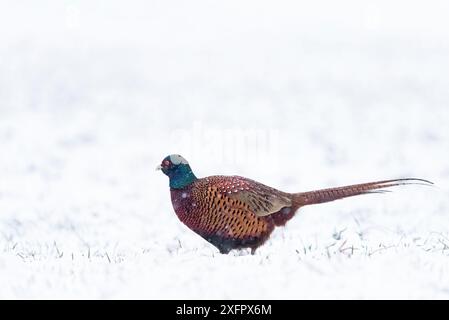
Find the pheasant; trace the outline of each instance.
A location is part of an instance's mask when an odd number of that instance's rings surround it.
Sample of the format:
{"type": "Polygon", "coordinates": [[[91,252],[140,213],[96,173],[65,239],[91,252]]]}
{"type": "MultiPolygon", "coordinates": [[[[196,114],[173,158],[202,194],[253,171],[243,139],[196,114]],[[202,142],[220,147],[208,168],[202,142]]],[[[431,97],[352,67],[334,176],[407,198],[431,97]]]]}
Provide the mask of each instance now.
{"type": "Polygon", "coordinates": [[[382,188],[411,184],[423,184],[432,185],[430,181],[413,178],[387,180],[298,193],[289,193],[281,191],[250,179],[239,176],[211,176],[199,179],[194,174],[188,162],[181,155],[168,155],[156,169],[161,171],[169,177],[169,181],[172,205],[177,216],[185,225],[217,248],[223,254],[227,254],[233,249],[250,248],[252,253],[267,240],[275,227],[282,226],[295,215],[296,211],[303,206],[328,202],[348,197],[372,193],[378,193],[387,192],[382,188]]]}

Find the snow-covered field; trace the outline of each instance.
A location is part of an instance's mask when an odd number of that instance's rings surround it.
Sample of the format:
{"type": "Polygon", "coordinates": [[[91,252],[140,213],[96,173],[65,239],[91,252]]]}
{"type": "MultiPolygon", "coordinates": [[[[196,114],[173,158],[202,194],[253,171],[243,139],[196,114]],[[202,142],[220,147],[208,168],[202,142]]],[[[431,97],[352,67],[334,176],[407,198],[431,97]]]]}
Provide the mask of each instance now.
{"type": "Polygon", "coordinates": [[[447,1],[313,1],[236,1],[86,1],[67,0],[63,1],[4,1],[0,15],[0,299],[72,298],[138,298],[310,299],[315,298],[449,298],[449,5],[447,1]],[[435,181],[435,187],[404,186],[384,195],[371,195],[303,208],[286,227],[275,231],[269,241],[252,256],[246,251],[223,255],[180,223],[171,208],[167,178],[154,169],[167,154],[179,153],[188,159],[197,175],[234,174],[246,176],[286,191],[301,191],[388,178],[419,177],[435,181]]]}

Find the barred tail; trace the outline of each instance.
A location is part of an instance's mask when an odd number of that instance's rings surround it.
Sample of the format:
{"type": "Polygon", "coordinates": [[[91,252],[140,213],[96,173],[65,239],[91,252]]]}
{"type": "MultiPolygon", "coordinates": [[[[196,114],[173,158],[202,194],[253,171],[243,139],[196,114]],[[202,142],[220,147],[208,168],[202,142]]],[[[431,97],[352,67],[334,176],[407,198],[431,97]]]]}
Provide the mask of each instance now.
{"type": "Polygon", "coordinates": [[[325,189],[293,194],[293,202],[299,207],[307,205],[323,203],[345,198],[360,195],[374,193],[381,193],[390,192],[387,190],[382,190],[382,189],[400,185],[409,185],[413,184],[418,185],[433,185],[433,183],[427,180],[412,178],[407,178],[403,179],[388,180],[352,185],[334,188],[325,189]]]}

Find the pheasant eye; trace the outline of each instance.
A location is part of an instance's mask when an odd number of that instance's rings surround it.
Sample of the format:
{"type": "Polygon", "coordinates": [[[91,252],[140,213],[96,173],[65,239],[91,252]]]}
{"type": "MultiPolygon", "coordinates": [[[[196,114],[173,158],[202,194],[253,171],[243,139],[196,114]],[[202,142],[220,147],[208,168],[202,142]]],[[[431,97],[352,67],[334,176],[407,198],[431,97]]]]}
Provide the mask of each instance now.
{"type": "Polygon", "coordinates": [[[171,164],[169,160],[164,160],[162,164],[165,168],[166,167],[170,166],[170,164],[171,164]]]}

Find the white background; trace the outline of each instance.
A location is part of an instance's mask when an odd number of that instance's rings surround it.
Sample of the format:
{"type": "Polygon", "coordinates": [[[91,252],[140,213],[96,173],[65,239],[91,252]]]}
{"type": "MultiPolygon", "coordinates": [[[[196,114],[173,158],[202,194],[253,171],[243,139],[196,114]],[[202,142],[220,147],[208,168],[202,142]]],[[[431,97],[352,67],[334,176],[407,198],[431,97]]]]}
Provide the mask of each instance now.
{"type": "Polygon", "coordinates": [[[449,298],[449,3],[443,1],[130,1],[1,1],[0,17],[0,298],[139,298],[309,299],[314,298],[449,298]],[[220,174],[240,174],[285,191],[295,192],[388,178],[419,177],[435,181],[435,187],[404,186],[387,195],[371,195],[303,208],[286,227],[275,231],[269,241],[252,256],[245,251],[223,255],[179,222],[171,207],[167,177],[153,170],[167,154],[180,153],[189,160],[197,176],[220,174]]]}

